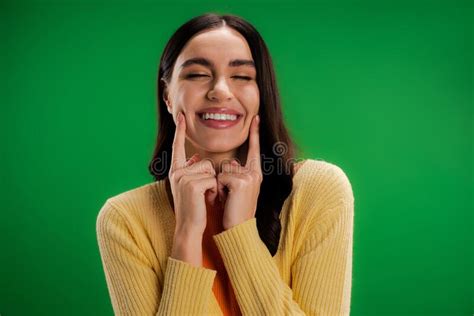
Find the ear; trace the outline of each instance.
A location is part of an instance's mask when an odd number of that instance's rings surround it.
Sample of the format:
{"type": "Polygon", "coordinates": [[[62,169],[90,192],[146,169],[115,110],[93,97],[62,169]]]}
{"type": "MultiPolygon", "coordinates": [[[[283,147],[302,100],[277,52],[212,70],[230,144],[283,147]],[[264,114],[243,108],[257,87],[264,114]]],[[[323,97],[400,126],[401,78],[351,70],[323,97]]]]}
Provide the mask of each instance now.
{"type": "Polygon", "coordinates": [[[164,78],[161,78],[162,83],[163,81],[164,86],[163,95],[163,99],[166,104],[168,112],[171,114],[172,114],[172,108],[171,103],[169,99],[169,93],[168,84],[164,78]]]}

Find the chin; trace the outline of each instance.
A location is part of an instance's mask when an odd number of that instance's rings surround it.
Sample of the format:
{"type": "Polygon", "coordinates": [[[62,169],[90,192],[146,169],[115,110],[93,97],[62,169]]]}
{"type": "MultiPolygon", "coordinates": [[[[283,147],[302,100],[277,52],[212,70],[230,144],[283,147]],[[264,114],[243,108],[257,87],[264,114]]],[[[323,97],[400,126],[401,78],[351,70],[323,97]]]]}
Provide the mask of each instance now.
{"type": "Polygon", "coordinates": [[[234,145],[227,143],[216,143],[214,144],[210,144],[202,147],[206,150],[206,151],[216,153],[220,153],[227,152],[235,150],[240,146],[238,144],[234,145]]]}
{"type": "Polygon", "coordinates": [[[243,142],[229,141],[228,139],[221,137],[217,137],[213,139],[209,139],[204,142],[200,142],[196,145],[204,150],[209,152],[216,153],[220,153],[232,151],[237,149],[241,146],[243,142]]]}

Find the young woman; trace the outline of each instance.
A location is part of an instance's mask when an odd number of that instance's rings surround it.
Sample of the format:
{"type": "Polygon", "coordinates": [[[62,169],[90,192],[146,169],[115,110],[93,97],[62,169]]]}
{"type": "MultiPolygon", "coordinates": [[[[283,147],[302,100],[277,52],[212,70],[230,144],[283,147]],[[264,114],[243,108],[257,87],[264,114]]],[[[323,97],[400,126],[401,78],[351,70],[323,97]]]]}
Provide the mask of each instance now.
{"type": "Polygon", "coordinates": [[[97,234],[100,252],[113,308],[116,314],[152,315],[346,315],[350,313],[354,200],[351,184],[341,168],[328,162],[312,159],[296,162],[294,145],[284,124],[272,61],[263,39],[251,24],[239,17],[231,15],[206,14],[194,18],[180,27],[169,40],[161,57],[158,79],[159,129],[154,153],[149,169],[156,181],[107,199],[97,217],[97,234]]]}

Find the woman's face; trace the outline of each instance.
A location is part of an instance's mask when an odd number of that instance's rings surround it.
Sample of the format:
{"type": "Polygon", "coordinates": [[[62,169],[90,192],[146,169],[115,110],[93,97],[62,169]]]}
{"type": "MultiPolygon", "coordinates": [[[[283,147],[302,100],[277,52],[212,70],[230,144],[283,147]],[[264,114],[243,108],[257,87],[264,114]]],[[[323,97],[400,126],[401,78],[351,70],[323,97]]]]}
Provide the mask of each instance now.
{"type": "Polygon", "coordinates": [[[172,114],[175,121],[178,113],[182,110],[185,115],[187,127],[187,139],[194,148],[215,153],[220,153],[232,151],[244,143],[248,137],[250,124],[254,116],[258,113],[259,105],[259,91],[256,80],[256,71],[250,49],[244,37],[236,31],[227,27],[205,31],[196,35],[190,39],[178,57],[174,66],[171,80],[165,91],[164,97],[168,110],[172,114]],[[214,116],[208,116],[206,121],[202,118],[202,114],[225,110],[231,113],[238,113],[237,119],[233,121],[234,115],[220,117],[223,121],[214,116]]]}

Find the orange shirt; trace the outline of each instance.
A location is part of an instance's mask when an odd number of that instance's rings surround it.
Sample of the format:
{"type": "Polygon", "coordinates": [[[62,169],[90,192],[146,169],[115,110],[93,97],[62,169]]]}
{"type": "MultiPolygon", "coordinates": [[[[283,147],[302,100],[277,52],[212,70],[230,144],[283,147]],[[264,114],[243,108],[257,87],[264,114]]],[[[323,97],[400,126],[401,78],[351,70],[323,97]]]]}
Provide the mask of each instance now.
{"type": "Polygon", "coordinates": [[[203,266],[217,271],[213,286],[213,291],[224,315],[242,315],[235,296],[229,277],[225,268],[224,263],[212,236],[223,231],[222,222],[223,211],[217,206],[213,207],[208,205],[207,218],[207,225],[203,237],[203,266]]]}

